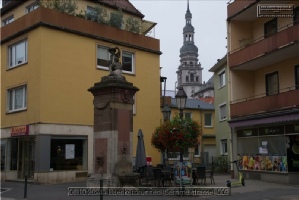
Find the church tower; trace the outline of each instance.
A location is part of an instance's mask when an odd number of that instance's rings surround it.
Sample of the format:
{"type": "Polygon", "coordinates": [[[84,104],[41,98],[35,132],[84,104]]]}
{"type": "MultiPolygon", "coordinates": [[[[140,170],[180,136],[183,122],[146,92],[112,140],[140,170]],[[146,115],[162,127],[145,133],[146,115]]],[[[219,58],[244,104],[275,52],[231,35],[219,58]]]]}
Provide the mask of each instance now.
{"type": "Polygon", "coordinates": [[[198,49],[194,43],[194,28],[191,23],[192,15],[189,9],[189,0],[188,0],[187,5],[187,10],[185,16],[186,24],[183,30],[183,45],[180,50],[180,64],[177,71],[177,78],[178,86],[183,86],[185,92],[188,98],[194,98],[193,95],[201,88],[202,84],[202,70],[200,62],[198,62],[198,49]]]}

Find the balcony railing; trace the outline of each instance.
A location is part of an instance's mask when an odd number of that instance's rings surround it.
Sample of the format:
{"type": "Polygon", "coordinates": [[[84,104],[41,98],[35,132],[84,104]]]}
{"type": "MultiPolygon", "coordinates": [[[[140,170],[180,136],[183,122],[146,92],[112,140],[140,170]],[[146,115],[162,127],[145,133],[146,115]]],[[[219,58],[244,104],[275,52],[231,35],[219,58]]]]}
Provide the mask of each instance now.
{"type": "Polygon", "coordinates": [[[54,29],[62,30],[68,32],[81,35],[88,37],[104,40],[108,42],[131,47],[148,51],[155,53],[160,53],[160,44],[159,40],[119,29],[106,25],[99,23],[94,22],[84,19],[70,15],[59,12],[53,9],[49,9],[41,7],[19,18],[13,22],[5,26],[1,27],[1,43],[6,42],[16,37],[40,26],[45,26],[54,29]]]}
{"type": "Polygon", "coordinates": [[[230,106],[231,112],[231,118],[233,118],[247,115],[251,114],[277,110],[281,109],[295,106],[299,106],[299,90],[294,88],[297,88],[294,86],[282,89],[279,94],[267,96],[264,94],[259,95],[238,100],[231,102],[230,106]]]}
{"type": "Polygon", "coordinates": [[[234,2],[228,5],[227,10],[227,17],[229,18],[241,11],[245,8],[252,4],[253,4],[258,1],[256,0],[235,0],[234,2]]]}
{"type": "Polygon", "coordinates": [[[228,58],[230,67],[234,67],[241,64],[249,61],[265,54],[269,53],[282,47],[285,46],[289,45],[299,40],[299,24],[289,27],[284,27],[285,29],[273,35],[266,38],[259,38],[257,42],[252,44],[247,47],[240,49],[235,50],[228,55],[228,58]]]}

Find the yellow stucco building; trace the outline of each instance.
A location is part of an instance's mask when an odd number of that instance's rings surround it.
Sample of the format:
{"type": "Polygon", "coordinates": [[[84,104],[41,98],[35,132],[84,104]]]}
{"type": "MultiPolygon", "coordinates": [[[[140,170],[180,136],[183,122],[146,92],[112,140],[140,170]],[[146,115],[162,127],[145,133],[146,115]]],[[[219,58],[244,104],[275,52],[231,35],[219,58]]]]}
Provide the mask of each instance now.
{"type": "Polygon", "coordinates": [[[154,150],[150,143],[151,134],[156,126],[160,124],[160,40],[144,35],[156,24],[143,20],[143,15],[129,1],[102,1],[101,8],[107,10],[107,19],[117,12],[118,8],[122,8],[123,22],[119,28],[89,20],[96,13],[97,3],[87,1],[76,1],[77,5],[76,13],[67,14],[53,9],[46,8],[35,1],[5,1],[1,10],[2,23],[1,34],[1,180],[8,180],[23,179],[25,175],[36,182],[53,183],[77,180],[92,172],[93,128],[93,96],[87,91],[95,82],[99,82],[102,76],[108,75],[109,71],[107,65],[109,58],[108,48],[118,46],[121,51],[123,67],[123,73],[127,80],[140,89],[135,98],[133,122],[133,157],[136,151],[137,135],[139,128],[143,131],[147,156],[151,156],[153,163],[160,163],[160,153],[154,150]],[[139,24],[137,33],[127,30],[128,18],[139,24]]]}

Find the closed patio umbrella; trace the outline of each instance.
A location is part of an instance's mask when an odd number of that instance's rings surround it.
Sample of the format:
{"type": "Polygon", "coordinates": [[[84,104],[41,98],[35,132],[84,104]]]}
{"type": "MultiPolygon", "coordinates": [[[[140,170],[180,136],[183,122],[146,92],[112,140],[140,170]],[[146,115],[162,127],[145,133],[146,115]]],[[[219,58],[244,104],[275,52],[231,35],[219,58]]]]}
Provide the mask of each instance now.
{"type": "Polygon", "coordinates": [[[142,172],[144,168],[145,167],[147,166],[146,155],[145,151],[145,147],[143,138],[143,134],[141,129],[139,129],[138,134],[138,140],[136,154],[135,167],[137,170],[142,172]]]}

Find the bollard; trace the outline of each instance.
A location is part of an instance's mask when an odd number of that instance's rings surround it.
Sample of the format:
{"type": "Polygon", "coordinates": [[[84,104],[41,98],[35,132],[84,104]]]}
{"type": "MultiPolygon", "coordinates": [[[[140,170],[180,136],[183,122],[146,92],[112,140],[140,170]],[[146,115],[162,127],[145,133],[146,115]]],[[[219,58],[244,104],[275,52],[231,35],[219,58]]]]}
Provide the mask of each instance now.
{"type": "Polygon", "coordinates": [[[100,200],[103,200],[103,179],[100,179],[100,200]]]}
{"type": "Polygon", "coordinates": [[[27,175],[25,175],[25,179],[24,192],[24,199],[27,199],[27,175]]]}

